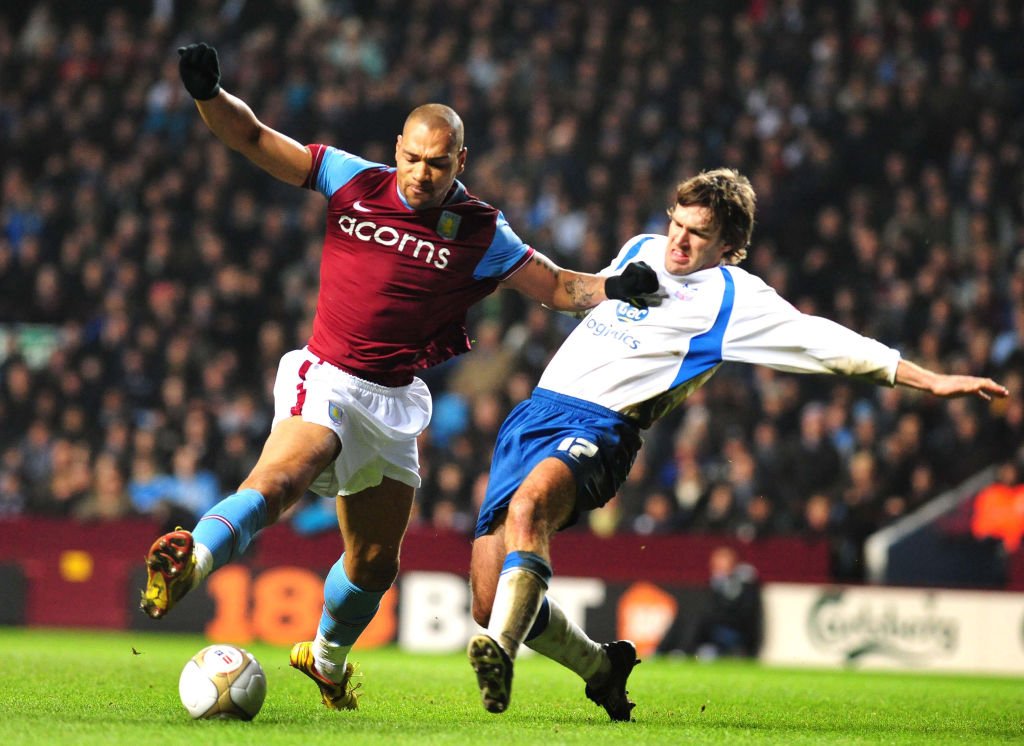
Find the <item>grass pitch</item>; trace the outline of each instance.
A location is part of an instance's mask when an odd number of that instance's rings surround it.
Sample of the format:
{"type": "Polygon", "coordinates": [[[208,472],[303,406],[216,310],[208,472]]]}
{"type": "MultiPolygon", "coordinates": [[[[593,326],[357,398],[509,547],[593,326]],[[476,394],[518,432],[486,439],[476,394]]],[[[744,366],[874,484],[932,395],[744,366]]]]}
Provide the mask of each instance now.
{"type": "Polygon", "coordinates": [[[574,675],[536,655],[518,661],[511,710],[499,716],[483,711],[471,669],[462,655],[414,655],[392,648],[355,652],[364,673],[359,711],[331,712],[321,706],[314,685],[287,665],[287,649],[257,644],[244,646],[261,661],[268,678],[268,696],[260,715],[252,722],[192,721],[178,700],[177,679],[183,664],[207,642],[200,637],[157,633],[31,630],[0,628],[0,744],[102,744],[106,746],[183,743],[275,746],[279,744],[493,744],[497,745],[747,743],[995,743],[1024,740],[1024,682],[1008,678],[775,669],[739,662],[698,663],[678,660],[647,660],[630,678],[631,697],[638,702],[633,723],[611,723],[604,712],[583,697],[583,684],[574,675]]]}

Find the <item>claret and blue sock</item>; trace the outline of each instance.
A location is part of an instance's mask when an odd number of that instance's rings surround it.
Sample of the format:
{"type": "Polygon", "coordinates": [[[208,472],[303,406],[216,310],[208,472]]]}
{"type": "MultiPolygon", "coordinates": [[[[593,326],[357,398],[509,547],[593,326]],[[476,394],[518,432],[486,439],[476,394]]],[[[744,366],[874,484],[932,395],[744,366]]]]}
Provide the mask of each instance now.
{"type": "Polygon", "coordinates": [[[324,585],[324,606],[316,637],[312,647],[317,669],[322,675],[334,681],[341,681],[346,669],[347,657],[353,644],[375,615],[386,590],[372,591],[361,589],[352,582],[344,570],[344,553],[330,571],[324,585]]]}
{"type": "Polygon", "coordinates": [[[196,562],[196,584],[212,572],[242,555],[255,535],[266,526],[267,508],[263,495],[255,489],[245,489],[222,500],[203,515],[192,533],[195,542],[196,562]]]}

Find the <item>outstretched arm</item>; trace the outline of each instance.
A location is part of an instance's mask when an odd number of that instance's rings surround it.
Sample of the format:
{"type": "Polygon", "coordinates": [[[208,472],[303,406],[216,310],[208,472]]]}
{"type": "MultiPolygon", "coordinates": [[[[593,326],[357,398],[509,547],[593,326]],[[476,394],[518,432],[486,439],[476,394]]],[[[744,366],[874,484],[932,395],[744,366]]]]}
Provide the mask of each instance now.
{"type": "Polygon", "coordinates": [[[305,146],[261,123],[243,101],[220,88],[220,71],[216,50],[205,44],[193,44],[179,49],[179,71],[186,88],[196,101],[200,114],[213,133],[225,144],[249,158],[252,162],[280,180],[297,186],[304,183],[311,165],[311,154],[305,146]]]}
{"type": "Polygon", "coordinates": [[[1004,397],[1008,395],[1008,389],[991,379],[964,375],[939,374],[906,360],[900,360],[896,370],[895,383],[925,391],[940,397],[955,397],[969,395],[976,395],[986,400],[991,400],[993,396],[1004,397]]]}
{"type": "Polygon", "coordinates": [[[723,352],[724,360],[767,366],[779,370],[803,373],[825,373],[845,376],[887,386],[902,385],[943,397],[976,395],[986,400],[1009,395],[1007,389],[991,379],[962,375],[949,375],[934,372],[902,358],[898,351],[826,318],[802,313],[782,299],[775,291],[758,279],[743,275],[745,286],[738,293],[728,327],[723,352]]]}
{"type": "Polygon", "coordinates": [[[515,289],[555,310],[571,312],[590,309],[605,300],[612,299],[626,300],[639,307],[661,303],[657,294],[659,286],[657,276],[643,261],[628,265],[621,275],[609,277],[559,268],[551,259],[536,251],[531,260],[511,277],[503,282],[503,286],[515,289]]]}

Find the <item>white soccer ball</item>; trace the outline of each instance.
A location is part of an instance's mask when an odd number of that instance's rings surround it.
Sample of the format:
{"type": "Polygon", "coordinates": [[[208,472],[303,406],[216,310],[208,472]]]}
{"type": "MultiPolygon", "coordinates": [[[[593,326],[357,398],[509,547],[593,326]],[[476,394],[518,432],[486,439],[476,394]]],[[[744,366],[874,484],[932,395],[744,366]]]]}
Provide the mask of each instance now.
{"type": "Polygon", "coordinates": [[[211,718],[251,720],[260,711],[266,695],[266,678],[262,667],[252,654],[239,647],[221,644],[208,646],[192,657],[185,666],[179,679],[179,694],[182,703],[194,719],[207,719],[211,718]]]}

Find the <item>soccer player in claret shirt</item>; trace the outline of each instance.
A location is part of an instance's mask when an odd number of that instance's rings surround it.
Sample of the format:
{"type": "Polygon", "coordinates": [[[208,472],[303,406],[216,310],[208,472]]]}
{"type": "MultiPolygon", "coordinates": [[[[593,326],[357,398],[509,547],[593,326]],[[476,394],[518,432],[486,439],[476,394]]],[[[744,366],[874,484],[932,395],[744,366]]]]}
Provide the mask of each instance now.
{"type": "Polygon", "coordinates": [[[212,47],[198,43],[179,49],[179,71],[205,122],[218,138],[282,181],[322,192],[329,202],[317,307],[309,346],[283,355],[276,378],[274,422],[258,462],[236,492],[206,512],[192,532],[177,530],[155,540],[147,557],[148,580],[140,606],[151,618],[160,618],[205,577],[244,552],[256,532],[273,523],[309,489],[335,499],[345,551],[326,578],[324,608],[316,639],[294,645],[289,662],[319,685],[323,703],[333,710],[357,707],[348,653],[397,575],[400,548],[419,481],[417,439],[431,417],[431,396],[415,372],[470,349],[463,324],[468,307],[501,286],[514,288],[554,309],[583,310],[612,297],[643,304],[658,288],[652,269],[635,263],[614,278],[563,270],[518,238],[497,209],[472,197],[456,179],[467,161],[462,122],[453,109],[434,103],[411,112],[396,145],[396,169],[323,145],[304,146],[262,124],[245,103],[221,89],[218,56],[212,47]]]}
{"type": "Polygon", "coordinates": [[[636,649],[628,640],[597,645],[545,594],[551,577],[550,544],[556,531],[576,522],[581,513],[602,506],[617,493],[642,443],[641,433],[707,381],[724,360],[763,365],[783,371],[843,375],[889,386],[903,385],[944,397],[976,395],[984,399],[1007,395],[1007,389],[988,378],[934,373],[901,358],[900,352],[824,318],[801,313],[757,277],[736,266],[746,255],[754,223],[755,193],[747,178],[729,168],[699,174],[678,185],[666,235],[644,234],[628,240],[606,272],[611,273],[637,258],[655,268],[667,297],[659,306],[641,310],[623,303],[603,302],[586,315],[549,362],[532,396],[512,411],[498,433],[486,495],[478,518],[471,567],[473,617],[487,632],[471,637],[467,651],[487,710],[500,714],[509,706],[514,660],[522,643],[566,666],[588,682],[584,692],[615,720],[630,720],[633,704],[626,695],[626,680],[636,661],[636,649]]]}

